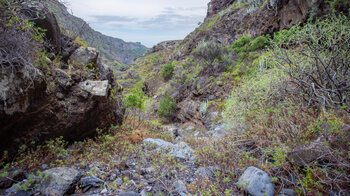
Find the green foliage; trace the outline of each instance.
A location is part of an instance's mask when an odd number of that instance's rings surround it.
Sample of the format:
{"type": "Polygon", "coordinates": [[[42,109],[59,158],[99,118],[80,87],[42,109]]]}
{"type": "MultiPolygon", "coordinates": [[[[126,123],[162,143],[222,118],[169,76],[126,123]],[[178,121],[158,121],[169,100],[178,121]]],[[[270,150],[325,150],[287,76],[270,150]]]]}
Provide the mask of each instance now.
{"type": "Polygon", "coordinates": [[[343,15],[336,16],[334,15],[326,19],[313,22],[309,22],[303,26],[297,26],[293,27],[289,30],[284,30],[275,35],[271,43],[272,47],[271,51],[276,58],[275,59],[283,68],[291,78],[290,82],[296,84],[296,89],[287,89],[290,94],[297,95],[305,104],[320,108],[325,112],[326,108],[344,108],[350,100],[348,95],[350,91],[350,87],[343,84],[348,84],[350,79],[350,72],[349,68],[350,58],[349,48],[350,32],[350,22],[349,18],[343,15]],[[298,50],[294,49],[299,46],[298,50]]]}
{"type": "MultiPolygon", "coordinates": [[[[275,93],[278,89],[278,84],[282,81],[286,79],[282,71],[277,69],[273,69],[264,73],[260,73],[255,77],[246,79],[241,83],[239,87],[233,88],[231,96],[226,103],[226,108],[223,115],[224,117],[230,125],[236,125],[236,123],[245,123],[250,115],[250,113],[255,113],[261,109],[265,107],[266,101],[270,101],[270,96],[275,93]]],[[[264,111],[261,112],[264,113],[264,111]]]]}
{"type": "Polygon", "coordinates": [[[171,78],[172,74],[173,76],[174,68],[174,62],[171,62],[163,66],[163,68],[162,75],[164,79],[168,79],[171,78]]]}
{"type": "Polygon", "coordinates": [[[336,8],[341,6],[344,5],[348,4],[349,6],[349,4],[348,0],[326,0],[326,1],[330,6],[334,14],[336,12],[336,8]]]}
{"type": "MultiPolygon", "coordinates": [[[[43,46],[44,40],[45,30],[41,28],[35,26],[29,17],[18,11],[23,8],[17,9],[22,6],[18,1],[0,1],[0,15],[2,26],[2,31],[0,31],[0,36],[2,41],[0,43],[0,48],[3,48],[0,52],[0,60],[6,67],[10,66],[12,69],[16,67],[24,67],[28,70],[32,70],[34,68],[36,59],[41,57],[41,53],[45,50],[43,46]]],[[[33,10],[29,10],[29,12],[33,10]]]]}
{"type": "Polygon", "coordinates": [[[147,98],[147,97],[143,91],[142,92],[143,85],[140,81],[139,83],[137,83],[135,88],[132,89],[130,93],[126,95],[123,99],[123,101],[127,108],[133,109],[135,108],[139,109],[143,109],[144,107],[143,103],[147,98]]]}
{"type": "Polygon", "coordinates": [[[146,95],[143,91],[144,86],[141,82],[137,82],[139,83],[136,83],[134,88],[123,98],[123,103],[126,105],[127,109],[127,113],[125,114],[126,120],[125,118],[126,121],[128,117],[131,122],[131,125],[133,129],[137,129],[139,127],[144,123],[144,119],[142,114],[141,113],[145,110],[145,106],[144,104],[147,99],[146,95]]]}
{"type": "Polygon", "coordinates": [[[242,53],[253,52],[257,50],[262,49],[269,43],[268,38],[265,36],[260,36],[256,38],[253,40],[250,36],[244,35],[239,38],[239,39],[235,41],[235,43],[231,46],[235,52],[242,53]]]}
{"type": "MultiPolygon", "coordinates": [[[[84,41],[79,38],[81,37],[76,37],[75,40],[78,44],[84,47],[88,47],[88,46],[84,41]]],[[[107,58],[109,57],[107,56],[109,55],[105,54],[107,58]]]]}
{"type": "MultiPolygon", "coordinates": [[[[226,123],[235,131],[239,138],[247,137],[255,142],[259,149],[264,149],[263,159],[268,167],[278,167],[298,174],[298,180],[299,194],[311,193],[316,195],[325,194],[335,187],[340,186],[337,191],[341,191],[342,180],[349,182],[347,178],[348,174],[345,167],[339,166],[349,164],[348,155],[349,146],[342,126],[345,120],[340,116],[335,114],[331,107],[315,107],[315,101],[322,105],[320,98],[329,106],[342,101],[349,103],[344,99],[334,99],[335,94],[339,93],[338,88],[341,82],[348,83],[349,71],[344,64],[348,65],[350,60],[349,51],[349,41],[350,27],[348,18],[341,15],[337,17],[333,16],[324,20],[305,24],[301,27],[294,27],[289,30],[283,30],[276,34],[270,44],[272,48],[253,61],[251,69],[245,71],[249,76],[242,79],[239,84],[233,88],[231,96],[227,100],[223,114],[226,123]],[[325,152],[333,155],[326,160],[339,165],[330,168],[322,163],[323,158],[305,166],[305,170],[296,166],[290,167],[291,163],[287,161],[288,153],[297,147],[303,146],[320,136],[327,139],[321,144],[325,152]],[[337,135],[336,144],[331,144],[332,138],[337,135]],[[332,82],[327,73],[334,79],[332,82]],[[324,113],[319,113],[322,108],[324,113]]],[[[261,45],[246,42],[247,38],[243,38],[236,46],[236,52],[248,51],[245,46],[261,45]]],[[[237,154],[243,162],[237,161],[243,167],[249,159],[237,154]]],[[[277,184],[283,184],[284,179],[273,175],[277,184]]],[[[350,92],[343,85],[342,92],[350,92]]],[[[257,43],[266,43],[260,37],[257,43]]],[[[200,158],[208,151],[202,150],[200,158]]]]}
{"type": "Polygon", "coordinates": [[[194,57],[199,59],[203,59],[205,60],[207,65],[211,65],[216,59],[220,59],[222,52],[222,47],[219,45],[215,43],[209,42],[200,42],[197,47],[192,53],[194,57]]]}
{"type": "Polygon", "coordinates": [[[251,41],[249,47],[249,51],[255,51],[259,49],[263,49],[269,42],[266,36],[260,36],[251,41]]]}
{"type": "Polygon", "coordinates": [[[244,35],[242,36],[233,43],[235,44],[232,44],[232,48],[237,52],[246,51],[248,50],[248,46],[252,40],[252,38],[250,36],[244,35]]]}
{"type": "Polygon", "coordinates": [[[167,95],[160,101],[160,105],[158,110],[158,114],[160,117],[164,117],[168,118],[173,117],[174,113],[175,114],[177,107],[177,105],[175,101],[168,95],[167,95]]]}

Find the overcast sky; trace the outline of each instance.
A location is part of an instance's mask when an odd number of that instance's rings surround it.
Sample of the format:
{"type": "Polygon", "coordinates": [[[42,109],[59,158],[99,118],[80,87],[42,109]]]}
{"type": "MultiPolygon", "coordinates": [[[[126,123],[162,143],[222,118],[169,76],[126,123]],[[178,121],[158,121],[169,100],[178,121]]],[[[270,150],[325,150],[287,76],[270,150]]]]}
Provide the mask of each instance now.
{"type": "Polygon", "coordinates": [[[148,47],[150,47],[162,41],[182,39],[196,28],[199,22],[202,22],[206,14],[207,8],[207,3],[211,0],[66,0],[68,8],[72,11],[74,15],[84,19],[94,29],[106,35],[123,39],[124,41],[140,42],[148,47]]]}

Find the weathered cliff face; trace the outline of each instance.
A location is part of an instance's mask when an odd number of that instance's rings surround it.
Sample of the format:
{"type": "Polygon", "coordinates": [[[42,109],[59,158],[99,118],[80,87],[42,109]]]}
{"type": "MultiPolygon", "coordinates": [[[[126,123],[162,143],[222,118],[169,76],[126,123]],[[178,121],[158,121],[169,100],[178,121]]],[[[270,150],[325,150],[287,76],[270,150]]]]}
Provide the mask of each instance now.
{"type": "Polygon", "coordinates": [[[218,43],[226,45],[234,43],[234,41],[242,35],[248,35],[254,37],[266,34],[273,34],[273,33],[283,29],[287,29],[294,25],[305,22],[311,16],[317,17],[319,18],[331,12],[329,4],[322,0],[312,1],[314,0],[284,0],[270,1],[266,2],[258,0],[249,3],[244,0],[229,1],[213,0],[208,5],[208,13],[202,25],[184,39],[182,43],[182,54],[175,58],[180,59],[189,55],[198,45],[201,41],[218,43]]]}
{"type": "MultiPolygon", "coordinates": [[[[75,141],[96,135],[96,129],[107,130],[113,124],[121,124],[124,112],[121,106],[119,88],[114,79],[112,70],[100,63],[98,59],[99,54],[96,49],[85,47],[77,47],[69,37],[60,36],[59,39],[65,41],[59,51],[65,52],[69,49],[67,62],[62,61],[55,53],[50,53],[51,60],[47,57],[37,66],[24,65],[12,67],[5,64],[0,66],[0,153],[7,149],[10,155],[14,155],[18,147],[22,145],[30,145],[34,141],[39,143],[51,138],[62,136],[69,141],[75,141]]],[[[37,25],[43,28],[47,27],[58,28],[54,15],[48,13],[51,17],[44,17],[37,25]]],[[[53,46],[60,47],[56,39],[52,40],[51,37],[57,38],[59,31],[55,31],[46,35],[48,42],[52,42],[53,46]]]]}
{"type": "Polygon", "coordinates": [[[207,17],[211,17],[215,15],[225,8],[228,8],[226,7],[230,5],[236,0],[213,0],[208,3],[208,9],[206,18],[207,17]]]}

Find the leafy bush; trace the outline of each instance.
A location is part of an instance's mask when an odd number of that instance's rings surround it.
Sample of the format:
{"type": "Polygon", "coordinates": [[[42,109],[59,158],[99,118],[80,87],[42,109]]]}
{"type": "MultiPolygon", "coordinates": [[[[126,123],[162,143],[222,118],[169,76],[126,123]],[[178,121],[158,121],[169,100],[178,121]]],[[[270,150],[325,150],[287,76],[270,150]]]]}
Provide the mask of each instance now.
{"type": "Polygon", "coordinates": [[[265,36],[260,36],[256,38],[253,40],[250,36],[244,35],[237,40],[235,42],[231,47],[232,47],[234,51],[239,53],[244,52],[251,52],[255,51],[259,49],[263,49],[269,42],[268,38],[265,36]]]}
{"type": "Polygon", "coordinates": [[[276,55],[276,60],[290,76],[290,82],[296,87],[292,89],[287,89],[291,95],[297,95],[303,101],[304,105],[322,108],[324,112],[326,108],[344,108],[350,111],[348,107],[350,100],[349,96],[350,90],[350,71],[349,67],[350,61],[350,22],[349,18],[343,15],[333,16],[324,20],[318,20],[314,23],[309,22],[302,27],[293,27],[287,31],[285,30],[276,35],[272,43],[272,52],[276,55]],[[299,50],[294,50],[296,46],[299,50]]]}
{"type": "Polygon", "coordinates": [[[264,115],[265,113],[264,109],[270,104],[271,96],[276,94],[278,91],[280,83],[286,79],[282,70],[277,69],[273,69],[259,74],[254,77],[248,78],[243,81],[242,82],[239,87],[233,88],[231,96],[226,103],[226,108],[223,114],[226,121],[234,128],[243,128],[245,124],[250,122],[252,116],[256,116],[260,114],[264,115]]]}
{"type": "Polygon", "coordinates": [[[171,118],[173,117],[176,111],[177,107],[177,105],[175,101],[168,95],[167,95],[160,101],[160,105],[158,110],[158,114],[160,117],[171,118]]]}
{"type": "Polygon", "coordinates": [[[249,47],[249,51],[255,51],[259,49],[263,49],[269,42],[269,41],[266,36],[260,36],[251,41],[249,47]]]}
{"type": "Polygon", "coordinates": [[[167,79],[171,78],[172,75],[174,71],[174,66],[172,62],[171,62],[167,64],[163,67],[163,70],[162,75],[164,79],[167,79]]]}
{"type": "Polygon", "coordinates": [[[218,44],[210,42],[203,42],[199,43],[196,49],[192,53],[194,57],[200,59],[204,59],[208,65],[213,63],[215,59],[220,58],[220,57],[222,53],[222,49],[218,44]]]}
{"type": "Polygon", "coordinates": [[[252,38],[250,36],[244,35],[242,36],[238,39],[236,40],[234,44],[232,44],[232,48],[233,48],[235,52],[244,52],[249,51],[249,45],[252,40],[252,38]]]}

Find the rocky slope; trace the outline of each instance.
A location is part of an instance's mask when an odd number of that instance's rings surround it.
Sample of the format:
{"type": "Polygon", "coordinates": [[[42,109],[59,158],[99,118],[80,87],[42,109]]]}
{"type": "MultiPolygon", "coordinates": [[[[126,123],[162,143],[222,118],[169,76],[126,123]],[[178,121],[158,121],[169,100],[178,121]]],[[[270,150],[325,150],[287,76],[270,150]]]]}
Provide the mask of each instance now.
{"type": "MultiPolygon", "coordinates": [[[[33,22],[39,27],[46,30],[45,42],[38,44],[28,35],[18,34],[19,38],[14,44],[23,47],[30,43],[36,48],[25,48],[27,50],[38,50],[32,52],[23,50],[23,54],[18,50],[11,51],[10,47],[3,48],[8,54],[15,53],[13,60],[2,59],[0,70],[0,103],[0,138],[1,142],[0,149],[2,153],[7,150],[9,156],[14,156],[20,146],[25,148],[52,138],[63,136],[67,141],[75,141],[96,135],[96,129],[107,130],[111,124],[121,124],[123,117],[123,110],[120,104],[120,94],[111,69],[99,62],[99,54],[96,49],[81,46],[68,37],[61,33],[54,15],[38,4],[25,4],[26,9],[34,13],[38,11],[42,13],[38,18],[34,18],[33,22]],[[51,45],[43,52],[40,44],[51,45]],[[24,59],[24,62],[15,61],[16,58],[24,59]],[[59,54],[66,54],[66,61],[59,54]],[[38,51],[41,57],[35,56],[38,51]],[[35,62],[32,65],[32,58],[35,62]]],[[[31,19],[31,15],[26,12],[24,17],[19,9],[18,16],[31,19]]],[[[2,33],[9,33],[14,26],[2,29],[2,33]]],[[[5,37],[2,43],[9,44],[11,37],[5,37]]]]}
{"type": "MultiPolygon", "coordinates": [[[[278,191],[284,188],[299,190],[298,194],[304,195],[316,193],[315,189],[324,194],[331,192],[332,183],[321,183],[327,190],[317,188],[317,182],[301,177],[303,182],[299,182],[289,175],[301,172],[305,175],[311,175],[313,179],[325,179],[317,176],[328,166],[325,162],[347,163],[348,159],[344,157],[349,146],[343,142],[348,139],[349,110],[345,111],[339,108],[339,113],[328,109],[325,115],[317,112],[305,113],[304,108],[314,111],[310,106],[311,100],[297,99],[300,88],[291,94],[284,94],[295,89],[296,80],[284,83],[288,76],[282,75],[290,70],[282,65],[290,63],[289,59],[276,60],[275,56],[280,55],[279,51],[298,53],[305,42],[302,37],[321,37],[328,34],[318,29],[316,36],[305,30],[299,42],[295,45],[293,34],[286,30],[299,25],[302,27],[315,21],[329,18],[332,12],[345,14],[344,21],[348,21],[349,1],[337,1],[333,4],[326,1],[297,0],[277,1],[238,1],[212,0],[209,4],[208,12],[203,24],[190,34],[183,40],[163,42],[152,48],[144,57],[138,58],[130,69],[125,71],[118,81],[126,91],[131,90],[130,95],[136,90],[143,91],[149,98],[146,102],[144,112],[150,116],[160,116],[159,121],[170,125],[164,129],[174,135],[176,142],[186,142],[197,151],[199,165],[224,167],[230,172],[233,179],[238,179],[241,173],[232,172],[254,165],[269,170],[279,185],[278,191]],[[273,41],[280,37],[286,36],[287,43],[281,44],[277,49],[272,47],[273,41]],[[345,139],[341,142],[328,129],[336,124],[336,131],[345,139]],[[342,155],[337,158],[326,157],[334,151],[342,151],[342,155]],[[169,110],[173,115],[162,116],[160,111],[169,110]],[[337,116],[333,125],[328,115],[337,116]],[[176,104],[176,108],[166,107],[173,104],[172,99],[176,104]],[[292,171],[286,168],[294,167],[299,168],[292,171]],[[295,103],[289,103],[291,99],[296,99],[295,103]],[[302,183],[312,183],[311,187],[302,183]],[[284,46],[290,50],[284,51],[284,46]],[[141,82],[144,88],[139,88],[141,82]],[[310,188],[300,188],[306,185],[310,188]],[[262,162],[271,163],[266,165],[262,162]],[[302,170],[306,167],[308,171],[302,170]]],[[[209,193],[215,195],[217,188],[222,196],[226,188],[230,189],[234,186],[223,183],[225,178],[223,174],[212,181],[199,183],[194,192],[198,194],[209,193]]],[[[345,45],[349,43],[346,35],[349,29],[347,25],[326,25],[332,32],[345,26],[347,30],[340,34],[345,45]]],[[[311,57],[302,55],[294,58],[293,66],[308,64],[301,60],[311,57]]],[[[348,173],[340,176],[347,182],[337,190],[344,190],[348,195],[348,173]]],[[[248,187],[246,191],[253,195],[261,195],[248,187]]],[[[326,53],[324,57],[327,62],[333,57],[326,53]]],[[[323,42],[323,40],[313,40],[310,45],[323,42]]],[[[345,63],[349,61],[349,56],[342,55],[345,63]]],[[[333,65],[344,67],[341,60],[333,65]]],[[[345,100],[343,108],[348,108],[349,104],[345,100]]],[[[338,167],[333,172],[345,171],[338,167]]],[[[349,73],[346,68],[343,73],[348,77],[349,73]]],[[[348,51],[348,47],[344,46],[344,52],[348,51]]],[[[269,187],[269,179],[264,186],[269,187]]],[[[329,173],[321,173],[324,177],[329,173]]],[[[286,194],[294,195],[293,191],[286,194]]],[[[324,48],[322,52],[329,50],[324,48]]]]}
{"type": "MultiPolygon", "coordinates": [[[[192,121],[201,125],[205,125],[209,123],[206,119],[200,119],[199,106],[206,101],[213,101],[220,105],[223,100],[231,93],[231,89],[246,69],[251,68],[253,62],[257,63],[259,55],[256,52],[248,61],[242,62],[238,55],[230,55],[235,52],[222,48],[232,44],[243,35],[249,36],[255,38],[261,35],[270,35],[284,29],[288,29],[294,25],[306,22],[309,17],[321,18],[332,12],[328,3],[324,1],[313,1],[309,0],[301,1],[294,0],[286,1],[270,1],[266,2],[257,0],[250,3],[247,1],[237,1],[213,0],[208,5],[208,13],[203,23],[183,40],[179,41],[173,41],[161,43],[151,49],[145,57],[138,58],[135,62],[134,67],[124,73],[119,80],[120,84],[126,87],[131,87],[138,81],[143,81],[150,97],[154,97],[159,101],[165,94],[169,94],[178,104],[179,109],[177,117],[181,122],[192,121]],[[168,80],[163,80],[161,75],[164,64],[174,63],[174,71],[172,79],[168,80]],[[239,70],[229,72],[227,68],[231,62],[238,63],[244,63],[239,70]],[[223,59],[227,57],[232,59],[223,59]],[[227,76],[231,74],[232,78],[227,76]],[[220,56],[221,59],[216,58],[220,56]]],[[[336,8],[340,11],[347,10],[347,5],[336,8]]],[[[217,106],[213,111],[208,113],[219,113],[217,106]]],[[[208,117],[213,120],[217,117],[208,117]]]]}
{"type": "Polygon", "coordinates": [[[118,67],[120,63],[123,64],[130,64],[133,60],[146,52],[149,49],[140,43],[126,42],[120,39],[107,36],[100,33],[92,29],[86,22],[81,19],[70,14],[65,6],[56,0],[50,0],[45,2],[46,7],[50,9],[54,13],[61,28],[64,29],[63,33],[68,34],[72,37],[76,36],[88,45],[97,49],[100,53],[100,55],[104,63],[109,65],[118,67]]]}
{"type": "MultiPolygon", "coordinates": [[[[202,25],[183,40],[163,42],[154,47],[143,57],[137,59],[132,67],[121,72],[118,81],[122,86],[128,113],[122,126],[112,126],[109,132],[81,142],[69,144],[58,138],[38,147],[21,153],[12,164],[0,163],[4,168],[0,174],[0,194],[55,195],[77,194],[90,195],[232,195],[248,194],[253,196],[268,195],[350,195],[349,163],[350,137],[349,100],[348,96],[335,96],[340,92],[349,93],[349,53],[350,28],[349,15],[324,15],[332,11],[348,10],[348,1],[338,1],[334,4],[323,1],[297,1],[291,0],[271,1],[234,1],[212,0],[209,5],[207,17],[202,25]],[[311,75],[311,91],[293,78],[304,77],[301,82],[308,82],[311,75]],[[332,65],[316,69],[321,61],[332,65]],[[327,94],[327,89],[339,87],[336,91],[327,94]],[[330,108],[322,104],[332,101],[334,105],[330,108]],[[295,26],[288,30],[291,24],[303,23],[300,27],[295,26]],[[331,72],[333,81],[324,81],[328,77],[331,72]],[[325,91],[327,96],[318,98],[325,91]],[[324,83],[327,88],[319,88],[324,83]],[[287,63],[284,54],[288,54],[287,63]],[[326,97],[332,99],[324,101],[326,97]]],[[[86,77],[100,78],[100,74],[93,76],[100,67],[85,67],[88,73],[75,68],[95,61],[94,49],[71,46],[73,52],[66,52],[66,64],[52,73],[57,79],[60,88],[57,92],[68,95],[68,102],[61,103],[60,93],[56,95],[59,105],[69,105],[65,112],[74,107],[75,94],[63,89],[72,87],[66,74],[82,72],[83,82],[79,82],[79,88],[98,96],[105,92],[91,86],[91,81],[85,81],[86,77]]],[[[78,82],[73,83],[72,89],[76,90],[78,82]]]]}

